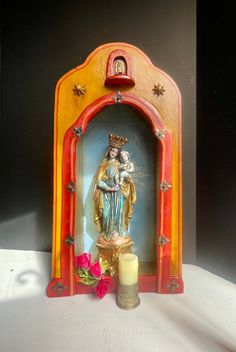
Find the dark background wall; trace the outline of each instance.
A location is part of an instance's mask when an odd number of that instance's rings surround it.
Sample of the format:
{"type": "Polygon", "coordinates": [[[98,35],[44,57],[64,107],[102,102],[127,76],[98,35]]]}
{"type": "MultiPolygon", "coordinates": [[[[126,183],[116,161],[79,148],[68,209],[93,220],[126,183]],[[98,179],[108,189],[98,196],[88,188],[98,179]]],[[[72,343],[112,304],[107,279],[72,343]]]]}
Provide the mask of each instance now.
{"type": "Polygon", "coordinates": [[[236,184],[235,180],[236,168],[236,88],[235,84],[236,76],[236,57],[235,24],[235,13],[232,6],[228,3],[224,4],[214,2],[198,1],[198,29],[197,36],[198,40],[197,75],[198,79],[197,96],[197,177],[197,260],[198,264],[209,270],[230,280],[236,282],[236,184]]]}
{"type": "Polygon", "coordinates": [[[98,46],[106,42],[123,41],[136,45],[148,55],[156,66],[167,72],[176,82],[181,90],[183,101],[183,253],[184,263],[194,263],[196,255],[195,209],[196,171],[195,165],[196,159],[195,127],[196,121],[195,95],[196,53],[196,15],[195,0],[160,0],[112,2],[108,1],[78,1],[51,2],[46,6],[40,2],[22,3],[6,8],[3,13],[2,40],[2,89],[1,140],[1,178],[0,197],[1,201],[0,224],[0,248],[30,249],[46,251],[51,251],[52,221],[52,197],[53,149],[53,125],[54,91],[57,80],[70,69],[84,62],[89,53],[98,46]]]}

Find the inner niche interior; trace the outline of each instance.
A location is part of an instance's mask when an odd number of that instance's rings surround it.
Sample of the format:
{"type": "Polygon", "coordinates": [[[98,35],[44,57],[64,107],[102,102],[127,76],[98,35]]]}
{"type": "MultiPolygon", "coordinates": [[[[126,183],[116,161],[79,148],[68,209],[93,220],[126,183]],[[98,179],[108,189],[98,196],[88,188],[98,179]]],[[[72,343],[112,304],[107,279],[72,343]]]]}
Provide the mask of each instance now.
{"type": "Polygon", "coordinates": [[[77,144],[76,153],[76,182],[77,186],[76,203],[75,240],[75,254],[77,255],[83,252],[90,252],[95,260],[97,253],[96,242],[99,234],[94,223],[94,208],[93,197],[96,173],[100,164],[104,158],[108,147],[108,137],[110,133],[114,133],[120,136],[128,137],[128,141],[122,150],[127,150],[130,154],[130,161],[134,162],[135,172],[131,176],[135,183],[137,195],[137,200],[130,223],[129,232],[134,242],[132,248],[132,252],[138,255],[140,264],[140,274],[153,275],[156,271],[156,239],[158,215],[157,208],[156,186],[159,182],[159,171],[158,150],[159,146],[148,122],[137,110],[128,105],[113,105],[105,108],[93,117],[89,124],[86,133],[82,136],[77,144]]]}

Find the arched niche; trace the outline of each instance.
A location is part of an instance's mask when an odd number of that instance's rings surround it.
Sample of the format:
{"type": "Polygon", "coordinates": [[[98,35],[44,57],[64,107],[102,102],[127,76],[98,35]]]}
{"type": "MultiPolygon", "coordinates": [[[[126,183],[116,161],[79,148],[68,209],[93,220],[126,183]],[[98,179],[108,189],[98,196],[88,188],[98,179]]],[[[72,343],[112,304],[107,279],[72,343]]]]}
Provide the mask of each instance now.
{"type": "Polygon", "coordinates": [[[159,155],[157,139],[152,132],[151,126],[139,111],[126,104],[115,104],[106,107],[96,114],[89,124],[86,133],[78,140],[76,148],[76,185],[79,185],[76,195],[75,236],[75,252],[77,255],[84,252],[91,253],[93,258],[96,258],[97,252],[96,242],[98,234],[94,221],[94,216],[93,201],[95,178],[97,170],[107,151],[108,136],[111,132],[128,138],[128,142],[125,149],[129,151],[131,159],[135,166],[135,171],[132,177],[136,185],[137,199],[129,229],[134,243],[132,250],[138,255],[140,263],[140,274],[145,275],[156,273],[156,256],[155,245],[158,222],[156,221],[157,207],[156,191],[159,184],[159,168],[160,164],[158,159],[159,155]]]}
{"type": "MultiPolygon", "coordinates": [[[[78,185],[78,153],[77,145],[89,128],[90,121],[96,119],[100,112],[108,106],[125,105],[132,107],[140,113],[150,127],[151,132],[159,147],[158,158],[155,150],[153,156],[159,169],[158,178],[155,182],[156,187],[155,200],[158,204],[155,214],[155,239],[154,248],[156,260],[156,270],[149,275],[139,275],[139,290],[144,292],[179,293],[183,291],[183,284],[181,274],[182,261],[181,252],[182,209],[181,184],[181,100],[179,91],[176,85],[168,75],[152,65],[149,59],[138,49],[128,44],[122,43],[112,43],[101,46],[90,55],[84,64],[71,71],[61,78],[57,85],[56,91],[54,135],[54,205],[52,267],[52,278],[47,289],[48,296],[52,297],[91,292],[91,288],[76,284],[74,265],[76,218],[79,214],[75,207],[78,202],[78,192],[83,192],[83,188],[78,185]],[[118,81],[111,87],[106,86],[104,77],[111,53],[119,49],[128,53],[135,83],[132,87],[125,87],[118,81]]],[[[114,277],[111,292],[115,292],[117,279],[114,277]]]]}

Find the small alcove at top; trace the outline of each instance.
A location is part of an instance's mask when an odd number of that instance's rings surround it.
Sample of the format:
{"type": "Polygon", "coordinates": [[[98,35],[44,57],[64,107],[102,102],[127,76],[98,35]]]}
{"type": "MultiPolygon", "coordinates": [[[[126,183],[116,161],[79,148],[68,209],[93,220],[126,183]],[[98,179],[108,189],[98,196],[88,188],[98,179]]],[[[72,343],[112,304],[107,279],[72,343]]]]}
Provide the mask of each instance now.
{"type": "Polygon", "coordinates": [[[105,85],[107,86],[114,87],[123,86],[127,87],[131,87],[135,85],[135,82],[132,76],[132,57],[124,50],[119,49],[112,52],[111,52],[108,58],[107,64],[106,75],[105,85]]]}

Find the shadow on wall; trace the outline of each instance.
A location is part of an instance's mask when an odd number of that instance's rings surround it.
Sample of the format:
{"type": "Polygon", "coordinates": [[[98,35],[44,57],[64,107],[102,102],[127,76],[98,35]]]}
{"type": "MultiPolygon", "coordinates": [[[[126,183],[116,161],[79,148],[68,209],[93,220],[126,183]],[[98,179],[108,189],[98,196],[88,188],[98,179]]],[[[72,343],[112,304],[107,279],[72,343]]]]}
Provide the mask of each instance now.
{"type": "Polygon", "coordinates": [[[34,296],[38,296],[44,290],[46,297],[46,288],[50,279],[51,261],[51,254],[43,252],[35,251],[9,250],[0,250],[0,264],[2,276],[0,287],[0,302],[24,298],[28,298],[34,296]]]}
{"type": "MultiPolygon", "coordinates": [[[[26,214],[19,216],[0,222],[0,248],[7,249],[17,249],[34,250],[39,248],[39,243],[44,242],[40,238],[41,220],[38,215],[37,211],[33,211],[26,214]]],[[[43,232],[41,237],[45,237],[45,233],[43,232]]],[[[46,231],[50,233],[50,230],[46,231]]],[[[50,237],[50,243],[52,238],[50,237]]],[[[48,251],[50,250],[48,247],[48,251]]]]}

